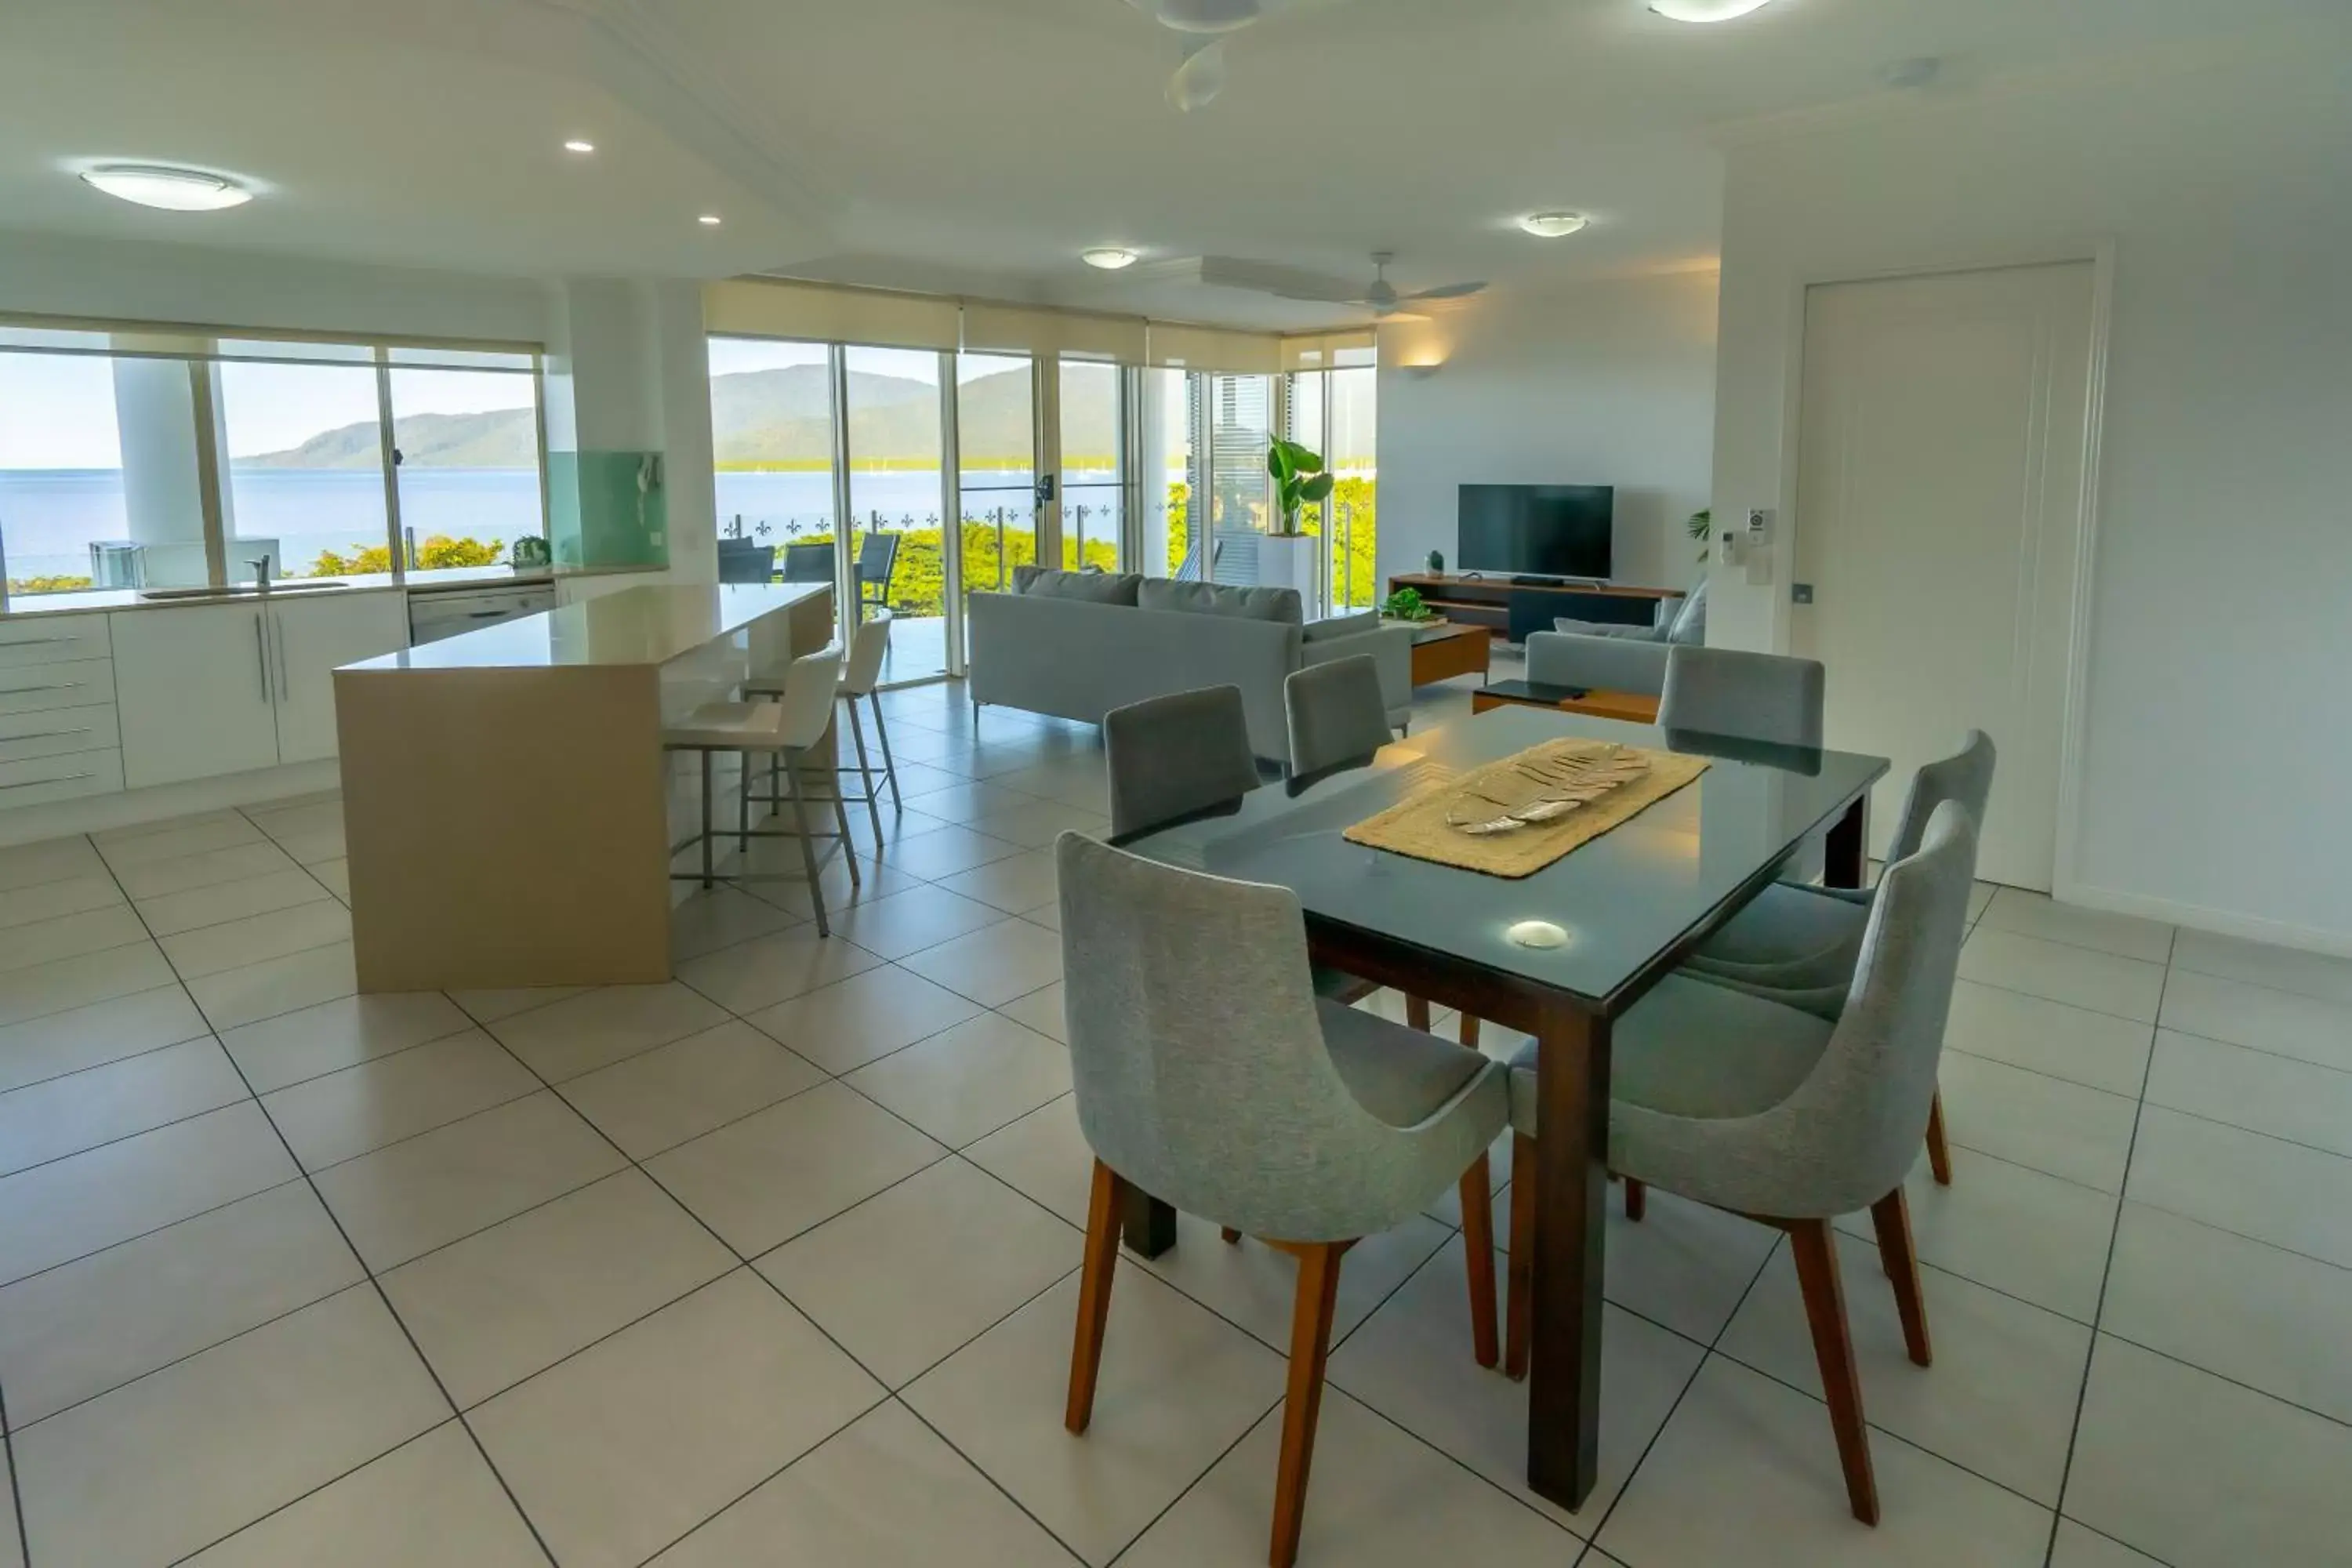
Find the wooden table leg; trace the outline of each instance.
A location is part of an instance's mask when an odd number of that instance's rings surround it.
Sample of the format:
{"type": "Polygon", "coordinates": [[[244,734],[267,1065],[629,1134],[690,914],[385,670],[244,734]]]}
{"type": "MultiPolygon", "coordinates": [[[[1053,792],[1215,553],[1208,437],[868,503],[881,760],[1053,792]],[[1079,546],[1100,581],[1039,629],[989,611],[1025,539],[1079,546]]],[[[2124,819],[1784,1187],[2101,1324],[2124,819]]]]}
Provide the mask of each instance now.
{"type": "Polygon", "coordinates": [[[1176,1210],[1130,1184],[1124,1184],[1124,1198],[1121,1215],[1122,1236],[1129,1249],[1142,1258],[1155,1258],[1171,1250],[1177,1243],[1176,1210]]]}
{"type": "Polygon", "coordinates": [[[1868,796],[1865,793],[1850,806],[1845,814],[1827,832],[1823,886],[1843,889],[1859,889],[1865,886],[1868,796]]]}
{"type": "Polygon", "coordinates": [[[1572,1510],[1581,1506],[1594,1487],[1597,1473],[1602,1312],[1604,1211],[1610,1073],[1610,1022],[1558,1002],[1546,1007],[1538,1030],[1538,1134],[1536,1142],[1536,1196],[1528,1477],[1532,1490],[1572,1510]]]}

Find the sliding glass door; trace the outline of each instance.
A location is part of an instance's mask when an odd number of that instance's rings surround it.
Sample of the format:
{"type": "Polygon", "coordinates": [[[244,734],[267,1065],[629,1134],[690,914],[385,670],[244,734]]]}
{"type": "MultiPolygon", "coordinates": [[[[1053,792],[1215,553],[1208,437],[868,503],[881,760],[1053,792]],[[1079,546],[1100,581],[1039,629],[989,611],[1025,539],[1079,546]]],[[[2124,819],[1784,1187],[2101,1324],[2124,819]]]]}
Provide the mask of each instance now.
{"type": "Polygon", "coordinates": [[[1037,560],[1034,363],[1026,356],[967,353],[957,355],[959,470],[958,474],[964,585],[967,592],[1001,592],[1011,588],[1013,568],[1037,560]]]}
{"type": "Polygon", "coordinates": [[[1125,371],[1111,363],[1062,359],[1058,368],[1061,484],[1060,520],[1062,565],[1072,570],[1091,566],[1108,572],[1121,570],[1125,532],[1126,445],[1125,371]]]}
{"type": "Polygon", "coordinates": [[[849,346],[843,349],[849,518],[839,591],[862,614],[885,605],[894,614],[890,654],[883,677],[891,683],[936,678],[948,674],[942,467],[942,357],[938,352],[849,346]]]}
{"type": "Polygon", "coordinates": [[[833,349],[823,343],[713,337],[709,347],[721,581],[759,581],[764,575],[835,582],[838,562],[833,349]]]}

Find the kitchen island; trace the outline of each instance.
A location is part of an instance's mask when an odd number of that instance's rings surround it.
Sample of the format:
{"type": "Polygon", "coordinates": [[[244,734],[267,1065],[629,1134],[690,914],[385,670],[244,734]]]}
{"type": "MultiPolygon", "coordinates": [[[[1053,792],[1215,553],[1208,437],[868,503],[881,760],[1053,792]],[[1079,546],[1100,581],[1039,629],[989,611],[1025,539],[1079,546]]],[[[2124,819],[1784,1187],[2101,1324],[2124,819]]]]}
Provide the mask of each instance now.
{"type": "Polygon", "coordinates": [[[671,845],[698,822],[698,795],[659,743],[661,730],[705,702],[730,700],[746,674],[821,648],[833,637],[833,594],[829,584],[643,585],[338,668],[334,673],[356,961],[361,992],[653,983],[670,977],[671,845]]]}

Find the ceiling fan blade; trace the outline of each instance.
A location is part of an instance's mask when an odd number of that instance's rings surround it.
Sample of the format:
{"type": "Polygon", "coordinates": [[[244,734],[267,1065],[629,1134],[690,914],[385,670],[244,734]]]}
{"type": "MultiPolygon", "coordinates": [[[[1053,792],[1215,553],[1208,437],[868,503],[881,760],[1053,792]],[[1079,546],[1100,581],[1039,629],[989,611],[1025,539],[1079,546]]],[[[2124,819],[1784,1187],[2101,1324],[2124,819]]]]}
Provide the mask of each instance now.
{"type": "Polygon", "coordinates": [[[1339,278],[1302,268],[1230,257],[1206,256],[1201,258],[1198,280],[1206,285],[1248,289],[1284,298],[1328,303],[1358,304],[1366,301],[1365,285],[1360,280],[1339,278]]]}
{"type": "Polygon", "coordinates": [[[1399,297],[1405,300],[1445,300],[1466,297],[1482,291],[1487,285],[1484,280],[1452,284],[1403,294],[1399,297]]]}

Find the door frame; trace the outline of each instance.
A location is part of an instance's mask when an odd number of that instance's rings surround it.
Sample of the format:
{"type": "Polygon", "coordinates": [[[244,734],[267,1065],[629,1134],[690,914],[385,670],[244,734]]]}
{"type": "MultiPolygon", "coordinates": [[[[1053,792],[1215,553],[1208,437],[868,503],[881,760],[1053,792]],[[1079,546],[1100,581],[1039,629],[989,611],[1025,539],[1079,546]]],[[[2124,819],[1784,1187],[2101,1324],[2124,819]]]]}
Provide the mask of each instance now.
{"type": "Polygon", "coordinates": [[[2102,453],[2117,247],[2113,237],[2014,250],[1997,250],[1885,267],[1822,267],[1800,269],[1792,279],[1786,315],[1779,516],[1784,521],[1772,553],[1788,565],[1772,585],[1772,644],[1775,651],[1787,652],[1792,637],[1790,594],[1794,574],[1807,314],[1810,293],[1814,288],[2088,262],[2092,274],[2082,479],[2077,499],[2080,516],[2070,619],[2060,749],[2053,898],[2078,903],[2084,889],[2078,872],[2091,622],[2101,507],[2102,453]]]}

